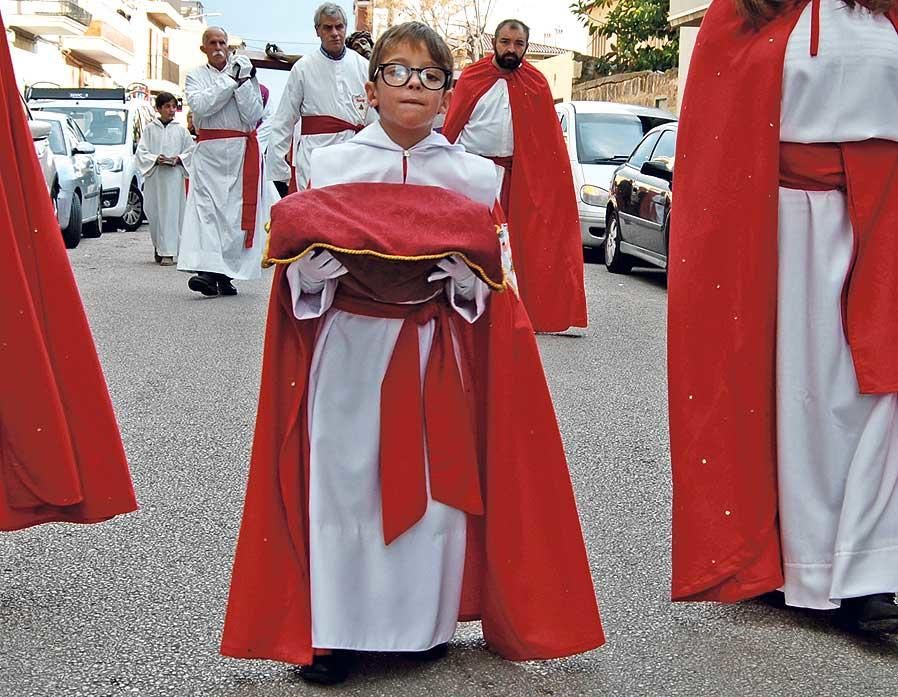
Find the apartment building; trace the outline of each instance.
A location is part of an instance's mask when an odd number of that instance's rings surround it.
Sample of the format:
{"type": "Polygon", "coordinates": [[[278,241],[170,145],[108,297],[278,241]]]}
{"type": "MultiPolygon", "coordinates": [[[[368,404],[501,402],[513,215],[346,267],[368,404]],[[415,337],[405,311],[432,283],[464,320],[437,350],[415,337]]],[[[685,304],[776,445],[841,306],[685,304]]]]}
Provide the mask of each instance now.
{"type": "Polygon", "coordinates": [[[679,65],[678,88],[678,104],[682,102],[682,94],[696,40],[701,22],[710,4],[707,0],[670,0],[669,20],[672,27],[679,30],[679,65]]]}
{"type": "Polygon", "coordinates": [[[143,83],[154,93],[165,91],[181,95],[186,72],[205,60],[199,48],[201,34],[205,27],[201,3],[183,3],[179,0],[0,0],[0,10],[8,32],[17,80],[21,88],[39,83],[46,85],[108,87],[143,83]]]}

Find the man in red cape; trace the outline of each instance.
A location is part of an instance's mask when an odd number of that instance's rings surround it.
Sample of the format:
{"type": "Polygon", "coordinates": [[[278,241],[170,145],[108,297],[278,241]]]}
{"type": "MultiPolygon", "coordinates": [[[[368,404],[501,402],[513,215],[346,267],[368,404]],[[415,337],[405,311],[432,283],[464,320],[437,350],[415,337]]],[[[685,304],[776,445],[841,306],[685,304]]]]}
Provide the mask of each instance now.
{"type": "Polygon", "coordinates": [[[35,151],[16,84],[4,26],[0,23],[0,150],[5,154],[0,164],[0,302],[0,530],[16,530],[47,522],[94,523],[137,509],[118,428],[82,305],[35,151]]]}
{"type": "MultiPolygon", "coordinates": [[[[803,12],[811,12],[810,53],[816,57],[820,33],[820,3],[801,1],[771,9],[769,20],[753,26],[732,0],[716,0],[708,10],[698,37],[682,108],[677,147],[676,207],[671,237],[669,293],[669,404],[674,491],[673,512],[673,600],[736,602],[782,588],[784,577],[778,502],[776,376],[779,186],[810,190],[781,181],[781,160],[785,165],[790,149],[779,142],[786,46],[803,12]]],[[[844,287],[844,324],[861,394],[887,394],[898,390],[898,290],[895,260],[898,256],[898,220],[894,142],[842,143],[842,160],[849,177],[860,172],[867,183],[848,188],[856,248],[850,283],[844,287]]],[[[894,24],[898,18],[894,5],[888,16],[894,24]]],[[[830,114],[829,124],[843,121],[830,114]]]]}
{"type": "Polygon", "coordinates": [[[578,213],[568,156],[548,83],[542,74],[524,59],[529,39],[529,27],[517,20],[504,20],[497,29],[494,40],[495,53],[466,68],[459,79],[442,131],[450,142],[460,142],[470,152],[493,159],[505,172],[500,200],[508,220],[510,238],[520,293],[535,330],[542,332],[555,332],[588,325],[583,272],[583,259],[578,213]]]}
{"type": "MultiPolygon", "coordinates": [[[[349,285],[354,293],[405,294],[410,283],[448,254],[459,254],[492,289],[486,314],[473,324],[452,319],[452,332],[467,359],[464,374],[470,379],[466,400],[473,415],[482,506],[467,516],[467,540],[459,621],[482,620],[485,639],[494,650],[510,660],[548,659],[600,647],[604,640],[563,449],[532,328],[516,294],[504,282],[495,230],[489,210],[444,189],[401,184],[357,184],[326,187],[288,197],[273,208],[269,257],[277,266],[268,318],[261,392],[246,504],[236,556],[222,647],[224,655],[310,664],[313,659],[309,532],[309,433],[308,380],[313,351],[325,319],[296,320],[287,266],[324,247],[350,268],[349,285]],[[356,211],[360,199],[373,214],[360,221],[356,211]],[[378,273],[379,259],[393,264],[378,273]]],[[[418,438],[410,424],[415,407],[408,403],[399,417],[408,442],[418,438]]],[[[390,490],[383,485],[384,507],[390,490]]],[[[382,449],[381,481],[385,475],[382,449]]],[[[428,422],[428,441],[434,446],[428,422]]]]}

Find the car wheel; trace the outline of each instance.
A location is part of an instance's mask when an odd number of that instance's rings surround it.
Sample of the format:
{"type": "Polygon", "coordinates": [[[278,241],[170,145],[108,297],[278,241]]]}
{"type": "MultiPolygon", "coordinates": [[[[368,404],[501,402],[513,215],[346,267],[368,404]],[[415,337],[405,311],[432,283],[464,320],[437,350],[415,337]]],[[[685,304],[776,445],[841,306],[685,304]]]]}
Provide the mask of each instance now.
{"type": "Polygon", "coordinates": [[[606,237],[604,253],[604,259],[606,268],[609,272],[623,274],[629,273],[632,269],[633,264],[632,259],[620,251],[620,227],[618,215],[615,212],[609,215],[606,227],[606,237]]]}
{"type": "Polygon", "coordinates": [[[74,195],[72,200],[68,224],[61,228],[62,236],[66,248],[71,249],[77,247],[81,240],[82,234],[82,213],[81,200],[78,195],[74,195]]]}
{"type": "Polygon", "coordinates": [[[101,236],[103,231],[103,224],[102,211],[98,204],[97,216],[95,220],[83,224],[82,229],[82,236],[86,238],[97,238],[101,236]]]}
{"type": "Polygon", "coordinates": [[[143,219],[143,198],[141,193],[134,182],[132,183],[128,195],[127,205],[121,221],[123,229],[129,232],[135,231],[141,226],[143,219]]]}

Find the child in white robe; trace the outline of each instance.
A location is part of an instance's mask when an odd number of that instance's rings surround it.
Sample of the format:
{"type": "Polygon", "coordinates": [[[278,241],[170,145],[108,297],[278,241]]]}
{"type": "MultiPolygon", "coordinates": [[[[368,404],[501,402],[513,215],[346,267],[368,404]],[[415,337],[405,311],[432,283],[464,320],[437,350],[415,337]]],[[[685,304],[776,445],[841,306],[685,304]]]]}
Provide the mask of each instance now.
{"type": "Polygon", "coordinates": [[[142,133],[136,154],[138,166],[144,178],[144,207],[149,222],[155,262],[163,266],[174,266],[186,202],[186,191],[185,180],[189,177],[188,164],[195,143],[186,128],[174,121],[178,100],[171,93],[163,92],[157,96],[155,101],[158,117],[147,126],[142,133]]]}

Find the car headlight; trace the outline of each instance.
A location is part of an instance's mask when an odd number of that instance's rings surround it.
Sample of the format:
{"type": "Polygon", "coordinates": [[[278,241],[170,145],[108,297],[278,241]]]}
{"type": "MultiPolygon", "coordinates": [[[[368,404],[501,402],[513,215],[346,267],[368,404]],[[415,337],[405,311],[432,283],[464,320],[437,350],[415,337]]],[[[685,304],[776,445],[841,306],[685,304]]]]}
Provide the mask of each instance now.
{"type": "Polygon", "coordinates": [[[609,191],[600,187],[592,185],[583,185],[580,190],[580,198],[586,204],[603,208],[607,206],[609,199],[609,191]]]}
{"type": "Polygon", "coordinates": [[[98,167],[101,172],[104,171],[119,172],[123,171],[123,158],[119,157],[112,158],[103,158],[98,161],[98,167]]]}

